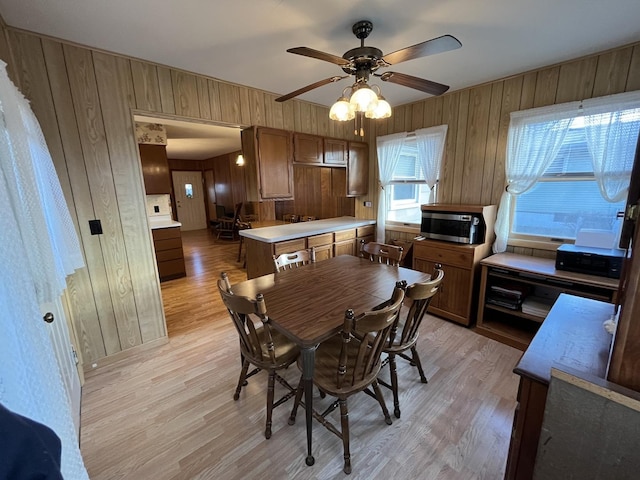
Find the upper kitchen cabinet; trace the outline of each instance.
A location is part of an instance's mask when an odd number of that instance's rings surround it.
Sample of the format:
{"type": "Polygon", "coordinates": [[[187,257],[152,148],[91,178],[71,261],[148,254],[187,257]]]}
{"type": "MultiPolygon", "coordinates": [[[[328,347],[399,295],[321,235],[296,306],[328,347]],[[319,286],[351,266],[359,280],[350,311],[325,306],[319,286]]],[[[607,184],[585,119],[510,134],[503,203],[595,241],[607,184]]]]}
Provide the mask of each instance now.
{"type": "Polygon", "coordinates": [[[145,144],[139,144],[139,148],[141,161],[146,194],[150,195],[157,194],[171,194],[171,179],[165,145],[145,144]]]}
{"type": "Polygon", "coordinates": [[[365,195],[368,193],[369,176],[369,165],[368,144],[360,142],[348,142],[347,186],[347,197],[365,195]]]}
{"type": "Polygon", "coordinates": [[[294,198],[293,163],[293,142],[291,133],[282,130],[260,127],[250,127],[241,132],[243,155],[245,159],[246,196],[248,201],[281,200],[290,200],[294,198]]]}
{"type": "Polygon", "coordinates": [[[294,151],[294,163],[313,164],[323,164],[323,138],[319,136],[301,133],[293,133],[294,151]]]}
{"type": "Polygon", "coordinates": [[[347,151],[347,141],[338,139],[328,138],[324,138],[324,163],[328,165],[345,166],[347,165],[347,160],[348,156],[347,151]]]}

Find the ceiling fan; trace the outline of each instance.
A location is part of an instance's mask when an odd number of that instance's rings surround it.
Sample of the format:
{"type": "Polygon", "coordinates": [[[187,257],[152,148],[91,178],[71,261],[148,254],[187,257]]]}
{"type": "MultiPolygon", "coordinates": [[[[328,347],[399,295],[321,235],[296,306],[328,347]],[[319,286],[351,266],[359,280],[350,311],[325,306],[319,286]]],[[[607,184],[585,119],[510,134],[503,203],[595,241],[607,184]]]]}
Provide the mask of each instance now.
{"type": "Polygon", "coordinates": [[[379,68],[388,67],[404,61],[453,50],[462,47],[461,41],[450,35],[445,35],[384,55],[380,49],[364,45],[364,39],[368,37],[374,27],[371,21],[363,20],[353,24],[352,30],[355,36],[361,41],[361,45],[346,52],[342,57],[305,47],[297,47],[286,50],[288,52],[314,58],[336,64],[348,75],[340,76],[333,76],[308,85],[276,99],[280,103],[322,86],[339,81],[352,75],[355,76],[355,84],[366,83],[371,75],[378,77],[383,81],[397,84],[425,92],[434,95],[440,95],[447,91],[449,86],[410,75],[394,72],[376,73],[379,68]]]}

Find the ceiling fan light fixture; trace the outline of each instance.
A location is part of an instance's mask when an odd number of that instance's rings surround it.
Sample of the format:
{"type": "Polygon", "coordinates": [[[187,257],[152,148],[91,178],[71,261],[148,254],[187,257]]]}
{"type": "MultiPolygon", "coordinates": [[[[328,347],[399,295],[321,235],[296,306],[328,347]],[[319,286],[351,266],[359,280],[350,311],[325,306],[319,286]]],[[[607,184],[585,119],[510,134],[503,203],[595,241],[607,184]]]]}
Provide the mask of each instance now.
{"type": "Polygon", "coordinates": [[[370,109],[365,112],[365,117],[372,119],[383,119],[391,117],[392,113],[391,106],[381,94],[380,89],[377,85],[373,85],[377,90],[378,101],[374,107],[370,109]]]}
{"type": "Polygon", "coordinates": [[[355,119],[355,112],[349,102],[349,99],[345,96],[343,91],[343,95],[332,105],[329,114],[330,119],[338,121],[347,121],[355,119]]]}
{"type": "Polygon", "coordinates": [[[353,85],[353,92],[349,101],[353,109],[357,112],[367,112],[367,111],[375,108],[378,102],[378,97],[374,91],[365,83],[353,85]]]}

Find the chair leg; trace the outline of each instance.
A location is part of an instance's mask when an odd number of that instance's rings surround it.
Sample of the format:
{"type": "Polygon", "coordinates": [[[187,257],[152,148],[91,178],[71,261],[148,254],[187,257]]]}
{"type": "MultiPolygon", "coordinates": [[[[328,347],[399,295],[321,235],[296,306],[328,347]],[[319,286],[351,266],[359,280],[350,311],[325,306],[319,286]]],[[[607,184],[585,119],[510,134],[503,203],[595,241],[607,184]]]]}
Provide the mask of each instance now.
{"type": "Polygon", "coordinates": [[[412,355],[412,359],[418,369],[422,383],[428,383],[428,381],[424,373],[421,363],[417,350],[415,346],[411,348],[412,355]]]}
{"type": "Polygon", "coordinates": [[[303,385],[303,378],[301,375],[299,384],[296,390],[296,396],[295,394],[294,404],[288,422],[289,425],[294,425],[296,416],[298,407],[301,401],[304,390],[303,385]]]}
{"type": "Polygon", "coordinates": [[[244,359],[237,387],[233,397],[236,402],[239,398],[239,396],[242,386],[247,383],[246,382],[246,377],[250,362],[248,360],[244,359]]]}
{"type": "Polygon", "coordinates": [[[376,398],[378,401],[382,409],[385,419],[385,423],[390,426],[392,423],[388,410],[384,401],[384,398],[380,389],[378,382],[374,381],[372,384],[373,389],[375,393],[376,398]]]}
{"type": "Polygon", "coordinates": [[[349,430],[348,407],[346,399],[340,399],[339,401],[341,417],[341,427],[343,444],[344,454],[344,464],[343,471],[347,474],[351,474],[350,449],[349,441],[350,437],[349,430]]]}
{"type": "Polygon", "coordinates": [[[243,242],[243,238],[244,237],[240,236],[239,248],[237,261],[240,262],[241,260],[242,248],[243,242]]]}
{"type": "Polygon", "coordinates": [[[271,429],[272,427],[272,415],[274,399],[275,377],[275,370],[270,370],[268,380],[267,397],[266,426],[265,433],[266,440],[270,438],[272,433],[271,429]]]}
{"type": "Polygon", "coordinates": [[[396,418],[400,418],[401,415],[399,403],[398,385],[397,372],[397,368],[395,354],[389,354],[389,360],[390,376],[393,395],[394,409],[394,414],[396,418]]]}

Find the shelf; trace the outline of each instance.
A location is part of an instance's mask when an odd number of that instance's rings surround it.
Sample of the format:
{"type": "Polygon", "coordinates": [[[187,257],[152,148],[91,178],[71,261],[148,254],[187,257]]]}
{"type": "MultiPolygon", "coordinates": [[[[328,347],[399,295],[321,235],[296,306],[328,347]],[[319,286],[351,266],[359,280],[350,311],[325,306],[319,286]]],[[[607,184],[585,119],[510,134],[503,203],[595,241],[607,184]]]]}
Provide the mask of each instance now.
{"type": "Polygon", "coordinates": [[[494,310],[511,315],[524,318],[532,321],[538,323],[542,323],[546,317],[541,317],[527,314],[519,310],[510,310],[510,309],[487,303],[484,308],[486,308],[494,310]]]}
{"type": "Polygon", "coordinates": [[[557,289],[561,293],[567,293],[603,301],[610,301],[611,297],[611,292],[610,290],[589,285],[580,285],[574,282],[556,279],[532,274],[520,273],[512,274],[499,272],[491,269],[487,275],[494,278],[501,278],[510,282],[521,283],[546,287],[557,289]]]}
{"type": "Polygon", "coordinates": [[[617,290],[617,284],[608,279],[585,275],[568,277],[566,272],[556,271],[552,260],[508,253],[494,255],[483,260],[479,303],[476,332],[509,345],[525,350],[546,318],[486,302],[487,297],[492,294],[491,287],[495,284],[512,290],[518,287],[530,286],[530,292],[522,292],[522,298],[531,297],[552,300],[562,293],[607,302],[615,301],[617,290]]]}

